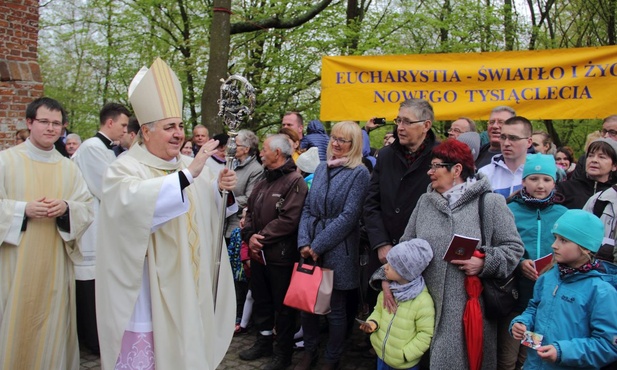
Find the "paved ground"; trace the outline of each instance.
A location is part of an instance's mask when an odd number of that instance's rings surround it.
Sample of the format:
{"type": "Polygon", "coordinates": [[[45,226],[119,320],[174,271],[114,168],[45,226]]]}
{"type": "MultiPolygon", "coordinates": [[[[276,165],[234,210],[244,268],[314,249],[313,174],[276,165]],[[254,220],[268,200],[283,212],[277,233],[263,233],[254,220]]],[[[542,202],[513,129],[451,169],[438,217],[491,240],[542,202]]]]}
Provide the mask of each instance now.
{"type": "Polygon", "coordinates": [[[99,370],[101,369],[100,364],[100,359],[98,355],[95,355],[91,354],[86,351],[82,350],[81,353],[81,365],[80,370],[86,370],[90,369],[95,370],[99,370]]]}
{"type": "MultiPolygon", "coordinates": [[[[238,356],[239,352],[251,346],[255,338],[255,333],[249,333],[234,337],[229,349],[222,363],[218,368],[219,370],[232,369],[244,370],[255,369],[260,369],[268,362],[269,358],[264,358],[251,362],[241,361],[238,356]]],[[[341,369],[346,370],[372,370],[376,368],[375,359],[368,359],[363,357],[361,352],[355,352],[351,350],[355,343],[361,342],[363,334],[355,327],[351,338],[347,340],[345,353],[341,363],[341,369]]],[[[98,356],[90,354],[86,351],[82,351],[81,356],[81,370],[100,370],[100,361],[98,356]]],[[[289,370],[301,359],[303,351],[297,351],[294,353],[292,366],[288,367],[289,370]]],[[[319,369],[322,363],[321,362],[313,369],[319,369]]],[[[322,345],[325,343],[325,338],[323,338],[322,345]]]]}

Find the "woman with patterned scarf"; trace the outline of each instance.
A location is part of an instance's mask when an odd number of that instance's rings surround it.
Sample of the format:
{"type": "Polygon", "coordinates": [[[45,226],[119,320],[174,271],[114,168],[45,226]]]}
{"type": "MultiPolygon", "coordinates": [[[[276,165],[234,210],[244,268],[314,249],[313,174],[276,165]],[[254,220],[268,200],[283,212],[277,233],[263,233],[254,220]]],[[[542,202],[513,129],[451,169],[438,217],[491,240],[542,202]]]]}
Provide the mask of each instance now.
{"type": "Polygon", "coordinates": [[[523,171],[522,189],[511,197],[508,205],[514,216],[517,228],[525,247],[525,251],[517,268],[518,273],[518,282],[519,300],[512,313],[506,318],[508,325],[499,329],[505,331],[499,334],[504,340],[500,341],[499,352],[500,365],[505,369],[520,369],[526,357],[526,346],[521,346],[520,342],[510,337],[507,331],[511,319],[524,311],[533,294],[534,285],[539,276],[539,272],[535,270],[534,260],[538,259],[552,253],[551,246],[554,240],[551,230],[556,220],[568,210],[559,204],[554,204],[556,175],[557,169],[553,156],[541,154],[528,155],[523,171]]]}

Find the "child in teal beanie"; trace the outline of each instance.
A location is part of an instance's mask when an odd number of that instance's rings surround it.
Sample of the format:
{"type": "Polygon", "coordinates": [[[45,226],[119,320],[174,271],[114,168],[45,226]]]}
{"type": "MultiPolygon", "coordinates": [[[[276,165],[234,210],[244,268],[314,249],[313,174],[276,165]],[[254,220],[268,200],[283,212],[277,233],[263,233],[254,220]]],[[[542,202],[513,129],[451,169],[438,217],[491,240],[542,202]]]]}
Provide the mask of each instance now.
{"type": "Polygon", "coordinates": [[[555,239],[552,247],[556,266],[540,276],[535,285],[533,296],[524,312],[513,319],[510,328],[512,336],[518,340],[523,340],[526,330],[543,335],[542,345],[535,350],[529,350],[527,360],[524,365],[525,370],[542,369],[598,369],[617,361],[617,268],[612,264],[594,259],[594,254],[601,246],[605,229],[599,218],[592,214],[581,210],[569,210],[557,220],[552,229],[555,239]]]}
{"type": "Polygon", "coordinates": [[[511,314],[500,321],[498,339],[498,368],[508,369],[520,368],[526,357],[527,347],[523,346],[509,335],[508,328],[512,319],[524,311],[533,294],[534,285],[538,278],[541,271],[536,270],[534,260],[538,259],[552,253],[551,245],[554,240],[551,230],[556,220],[566,212],[567,208],[553,202],[557,168],[553,155],[533,154],[527,156],[523,171],[522,189],[511,197],[508,201],[508,207],[513,213],[517,229],[525,247],[525,251],[517,267],[517,285],[519,298],[511,314]]]}

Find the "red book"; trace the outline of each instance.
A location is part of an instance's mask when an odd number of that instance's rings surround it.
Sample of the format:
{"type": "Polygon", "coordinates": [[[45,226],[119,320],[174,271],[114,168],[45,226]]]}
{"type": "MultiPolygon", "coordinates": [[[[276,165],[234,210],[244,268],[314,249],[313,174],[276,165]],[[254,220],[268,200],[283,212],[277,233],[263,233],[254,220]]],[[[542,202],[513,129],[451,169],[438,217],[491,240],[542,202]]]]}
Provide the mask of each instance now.
{"type": "Polygon", "coordinates": [[[535,260],[534,261],[535,268],[538,273],[538,274],[547,266],[551,263],[553,258],[553,254],[551,252],[550,254],[535,260]]]}
{"type": "Polygon", "coordinates": [[[471,258],[479,243],[479,239],[455,234],[453,237],[445,254],[442,259],[448,262],[454,260],[467,260],[471,258]]]}

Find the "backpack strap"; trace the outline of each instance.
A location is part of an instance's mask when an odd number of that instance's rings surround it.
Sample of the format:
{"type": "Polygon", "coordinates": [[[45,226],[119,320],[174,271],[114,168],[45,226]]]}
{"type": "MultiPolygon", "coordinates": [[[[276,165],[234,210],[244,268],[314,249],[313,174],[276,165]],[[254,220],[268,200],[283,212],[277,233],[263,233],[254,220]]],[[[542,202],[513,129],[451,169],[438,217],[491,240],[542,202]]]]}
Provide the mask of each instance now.
{"type": "MultiPolygon", "coordinates": [[[[607,201],[599,200],[599,195],[594,204],[593,209],[593,214],[599,218],[601,217],[606,207],[610,202],[611,201],[607,201]]],[[[603,190],[600,194],[600,197],[604,192],[603,190]]]]}

